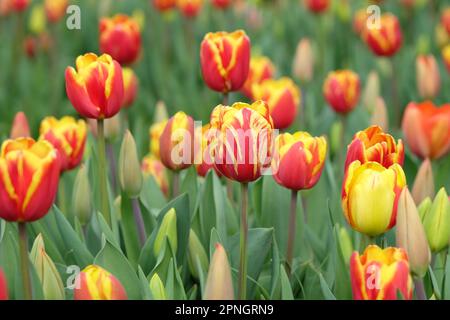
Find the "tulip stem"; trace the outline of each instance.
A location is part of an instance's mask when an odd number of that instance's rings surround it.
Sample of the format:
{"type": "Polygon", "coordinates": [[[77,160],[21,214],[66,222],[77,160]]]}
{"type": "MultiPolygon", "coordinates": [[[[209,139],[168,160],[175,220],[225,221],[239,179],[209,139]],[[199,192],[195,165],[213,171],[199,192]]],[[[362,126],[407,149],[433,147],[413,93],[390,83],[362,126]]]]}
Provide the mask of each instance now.
{"type": "Polygon", "coordinates": [[[117,175],[117,165],[113,146],[110,142],[106,144],[106,149],[108,160],[110,167],[112,188],[115,194],[117,194],[118,190],[117,175]]]}
{"type": "Polygon", "coordinates": [[[99,162],[98,160],[99,167],[100,191],[101,205],[102,213],[108,223],[111,227],[111,219],[109,205],[107,182],[107,174],[106,153],[106,149],[104,129],[104,119],[97,119],[98,143],[98,154],[99,162]]]}
{"type": "Polygon", "coordinates": [[[224,92],[223,94],[222,105],[227,106],[228,106],[229,102],[229,94],[228,92],[224,92]]]}
{"type": "Polygon", "coordinates": [[[142,212],[140,206],[138,198],[132,198],[131,200],[132,202],[133,212],[138,231],[139,239],[141,246],[145,244],[146,238],[146,234],[143,220],[142,216],[142,212]]]}
{"type": "Polygon", "coordinates": [[[173,197],[177,197],[179,194],[180,186],[179,177],[179,173],[178,171],[174,171],[173,174],[173,179],[172,184],[173,182],[172,191],[172,195],[173,197]]]}
{"type": "Polygon", "coordinates": [[[247,277],[247,244],[248,230],[247,217],[248,195],[248,183],[241,183],[241,221],[240,225],[241,229],[240,236],[240,258],[239,275],[239,279],[238,296],[240,300],[246,300],[246,291],[247,287],[246,283],[247,277]]]}
{"type": "Polygon", "coordinates": [[[294,248],[295,244],[296,222],[297,197],[298,191],[296,190],[292,190],[291,195],[291,201],[289,221],[288,234],[287,250],[286,257],[286,267],[288,276],[290,276],[292,269],[292,264],[294,248]]]}
{"type": "Polygon", "coordinates": [[[415,284],[415,289],[418,301],[419,300],[427,300],[427,297],[425,291],[423,280],[422,278],[415,278],[414,282],[415,284]]]}
{"type": "Polygon", "coordinates": [[[29,257],[27,240],[26,225],[22,222],[18,222],[19,240],[20,251],[21,263],[21,267],[22,277],[24,292],[24,300],[32,300],[32,289],[29,270],[29,257]]]}

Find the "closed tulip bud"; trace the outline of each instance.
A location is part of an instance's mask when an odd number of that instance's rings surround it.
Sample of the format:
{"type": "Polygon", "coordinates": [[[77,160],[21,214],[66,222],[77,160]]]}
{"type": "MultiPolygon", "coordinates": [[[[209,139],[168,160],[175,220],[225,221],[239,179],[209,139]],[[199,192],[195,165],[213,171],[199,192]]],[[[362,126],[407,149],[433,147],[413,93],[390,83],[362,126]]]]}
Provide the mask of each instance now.
{"type": "Polygon", "coordinates": [[[134,72],[131,68],[123,68],[124,93],[123,107],[130,107],[134,102],[136,98],[138,90],[139,82],[138,78],[134,72]]]}
{"type": "Polygon", "coordinates": [[[68,6],[68,0],[45,0],[44,4],[46,16],[48,21],[52,23],[55,23],[59,21],[66,14],[66,10],[68,6]]]}
{"type": "Polygon", "coordinates": [[[241,89],[248,77],[250,62],[250,41],[246,34],[242,29],[231,33],[223,32],[210,33],[206,34],[201,44],[200,55],[201,66],[203,78],[208,87],[215,91],[226,93],[241,89]]]}
{"type": "Polygon", "coordinates": [[[196,143],[195,158],[196,170],[199,176],[205,177],[210,170],[214,170],[220,177],[220,173],[215,170],[214,162],[212,156],[214,145],[213,141],[214,135],[214,131],[209,129],[211,128],[210,124],[204,125],[206,126],[196,128],[196,139],[201,139],[196,143]]]}
{"type": "Polygon", "coordinates": [[[141,168],[145,177],[152,176],[159,187],[165,196],[169,196],[169,184],[167,176],[166,169],[160,160],[154,156],[155,155],[150,154],[143,159],[141,168]]]}
{"type": "Polygon", "coordinates": [[[396,236],[396,243],[398,247],[405,249],[409,258],[410,268],[412,273],[419,277],[423,277],[428,269],[431,259],[431,254],[423,224],[422,223],[417,208],[411,195],[407,187],[405,187],[400,195],[397,215],[396,236]]]}
{"type": "Polygon", "coordinates": [[[396,16],[390,13],[386,13],[381,16],[379,22],[380,26],[375,26],[367,27],[363,29],[362,37],[370,49],[375,55],[380,56],[392,56],[398,52],[402,45],[403,41],[403,36],[400,24],[396,16]]]}
{"type": "Polygon", "coordinates": [[[13,139],[30,137],[31,136],[29,127],[28,120],[24,112],[18,112],[15,116],[13,122],[10,134],[10,138],[13,139]]]}
{"type": "Polygon", "coordinates": [[[377,236],[391,229],[396,224],[397,209],[398,201],[402,190],[406,185],[406,178],[401,166],[398,164],[394,164],[387,169],[377,162],[367,162],[363,164],[357,160],[350,164],[345,174],[342,190],[342,205],[345,217],[348,223],[356,230],[369,236],[377,236]]]}
{"type": "Polygon", "coordinates": [[[9,295],[8,292],[8,287],[5,274],[4,273],[2,269],[0,267],[0,301],[7,300],[8,300],[9,295]]]}
{"type": "Polygon", "coordinates": [[[418,91],[421,97],[427,99],[431,99],[435,98],[438,94],[440,89],[440,80],[439,67],[433,55],[419,55],[416,60],[416,78],[418,91]]]}
{"type": "MultiPolygon", "coordinates": [[[[37,35],[41,35],[45,33],[46,33],[47,26],[47,22],[44,5],[40,4],[38,4],[31,7],[30,14],[28,24],[30,30],[33,34],[37,35]]],[[[9,1],[11,0],[6,0],[9,1]]]]}
{"type": "Polygon", "coordinates": [[[78,113],[86,118],[99,119],[111,118],[119,112],[123,101],[124,90],[122,70],[118,62],[112,59],[110,55],[104,54],[99,57],[92,52],[76,58],[76,70],[71,67],[67,68],[65,74],[67,96],[78,113]]]}
{"type": "Polygon", "coordinates": [[[32,0],[10,0],[11,2],[11,6],[13,10],[13,11],[18,12],[22,12],[26,10],[29,5],[31,1],[32,0]]]}
{"type": "Polygon", "coordinates": [[[234,300],[234,294],[233,283],[231,273],[231,268],[228,260],[227,255],[225,250],[221,244],[217,243],[215,246],[215,251],[211,260],[207,277],[203,299],[206,300],[234,300]]]}
{"type": "Polygon", "coordinates": [[[437,159],[445,155],[450,149],[450,104],[446,104],[438,108],[432,102],[428,101],[419,104],[412,102],[405,109],[402,122],[402,128],[406,141],[412,152],[423,159],[428,158],[432,160],[437,159]]]}
{"type": "Polygon", "coordinates": [[[233,0],[211,0],[212,3],[215,8],[221,9],[225,9],[229,7],[232,4],[233,0]]]}
{"type": "Polygon", "coordinates": [[[135,141],[131,133],[127,130],[124,135],[120,151],[119,160],[119,165],[118,172],[120,184],[122,189],[129,197],[134,198],[138,197],[142,189],[143,181],[140,163],[139,158],[137,153],[137,149],[135,141]]]}
{"type": "Polygon", "coordinates": [[[385,102],[383,98],[381,97],[377,97],[375,101],[376,101],[372,113],[370,120],[371,125],[380,127],[383,131],[388,131],[389,127],[389,121],[388,114],[385,102]]]}
{"type": "Polygon", "coordinates": [[[167,121],[168,117],[167,108],[164,102],[162,101],[158,101],[156,104],[155,108],[154,119],[154,123],[158,123],[162,122],[167,121]]]}
{"type": "Polygon", "coordinates": [[[262,100],[266,102],[269,108],[269,111],[276,129],[284,129],[290,126],[294,121],[297,115],[301,97],[300,90],[291,79],[286,77],[276,80],[268,79],[259,84],[253,85],[253,96],[254,100],[262,100]]]}
{"type": "Polygon", "coordinates": [[[43,239],[42,234],[38,234],[34,242],[31,252],[30,259],[34,266],[42,286],[43,293],[46,300],[65,300],[65,295],[64,286],[60,275],[57,270],[56,266],[52,260],[45,251],[45,247],[43,239]]]}
{"type": "Polygon", "coordinates": [[[167,120],[163,120],[163,121],[156,123],[151,126],[149,130],[150,144],[150,153],[158,159],[160,159],[160,138],[167,124],[167,120]]]}
{"type": "Polygon", "coordinates": [[[103,53],[109,54],[112,58],[121,64],[130,64],[136,61],[140,54],[141,50],[141,37],[139,25],[129,16],[122,14],[118,14],[111,18],[101,18],[99,26],[99,35],[100,51],[103,53]]]}
{"type": "Polygon", "coordinates": [[[364,105],[369,111],[373,111],[374,110],[377,99],[380,95],[380,82],[378,74],[376,71],[371,71],[368,76],[367,79],[366,85],[363,91],[362,100],[362,101],[364,105]]]}
{"type": "Polygon", "coordinates": [[[405,300],[411,300],[413,295],[413,282],[409,272],[409,267],[408,256],[404,249],[390,247],[382,249],[375,245],[371,245],[367,247],[362,255],[355,251],[351,257],[350,262],[350,274],[353,297],[354,300],[397,300],[399,292],[405,300]]]}
{"type": "Polygon", "coordinates": [[[177,4],[178,8],[184,16],[188,18],[192,18],[196,17],[201,10],[203,4],[203,0],[177,0],[177,4]]]}
{"type": "Polygon", "coordinates": [[[155,273],[151,278],[149,283],[150,291],[154,300],[165,300],[167,299],[164,285],[157,273],[155,273]]]}
{"type": "Polygon", "coordinates": [[[161,12],[165,12],[170,10],[174,8],[176,5],[176,1],[178,0],[152,0],[153,4],[154,7],[161,12]]]}
{"type": "Polygon", "coordinates": [[[318,181],[321,175],[325,161],[327,148],[327,144],[324,137],[312,137],[308,132],[296,132],[295,134],[285,133],[278,136],[275,141],[275,147],[274,156],[272,162],[272,171],[275,181],[279,184],[289,189],[299,191],[297,190],[309,189],[313,187],[318,181]]]}
{"type": "Polygon", "coordinates": [[[450,73],[450,45],[449,43],[442,51],[442,56],[446,67],[448,72],[450,73]]]}
{"type": "Polygon", "coordinates": [[[387,168],[396,163],[403,166],[404,156],[404,149],[402,141],[400,139],[396,142],[392,136],[386,133],[378,126],[371,126],[362,131],[357,132],[354,136],[352,141],[347,148],[347,154],[345,164],[345,171],[354,160],[359,160],[361,164],[369,162],[376,162],[387,168]]]}
{"type": "Polygon", "coordinates": [[[316,14],[324,12],[329,8],[330,4],[330,0],[304,0],[304,3],[307,9],[316,14]]]}
{"type": "Polygon", "coordinates": [[[428,212],[432,205],[432,200],[428,197],[427,197],[420,203],[418,207],[419,215],[422,221],[423,221],[426,214],[428,212]]]}
{"type": "Polygon", "coordinates": [[[338,113],[346,114],[352,111],[356,106],[359,100],[360,94],[360,83],[359,76],[355,73],[349,70],[341,70],[339,71],[330,72],[327,77],[323,86],[323,93],[325,98],[331,107],[338,113]]]}
{"type": "Polygon", "coordinates": [[[36,37],[31,36],[27,36],[23,41],[23,48],[24,52],[28,58],[32,59],[35,58],[37,49],[37,41],[36,37]]]}
{"type": "Polygon", "coordinates": [[[73,208],[73,212],[80,222],[82,226],[85,226],[90,220],[92,213],[92,209],[91,188],[88,175],[88,171],[86,166],[81,166],[76,176],[74,185],[72,198],[73,208]]]}
{"type": "Polygon", "coordinates": [[[435,253],[440,251],[448,247],[450,239],[450,201],[445,189],[441,187],[435,198],[428,210],[424,206],[423,222],[431,250],[435,253]]]}
{"type": "Polygon", "coordinates": [[[36,142],[30,138],[20,138],[15,140],[7,140],[2,144],[0,154],[0,197],[1,201],[0,218],[8,221],[27,222],[35,221],[46,215],[53,203],[57,192],[60,173],[60,161],[56,151],[51,144],[45,141],[40,141],[36,142]]]}
{"type": "Polygon", "coordinates": [[[160,137],[159,141],[160,155],[162,163],[168,168],[174,171],[177,171],[185,169],[191,166],[194,162],[194,120],[183,112],[177,112],[174,116],[169,119],[160,137]]]}
{"type": "Polygon", "coordinates": [[[298,79],[303,82],[310,82],[314,75],[315,56],[311,44],[311,40],[307,38],[303,38],[298,44],[297,46],[292,69],[293,75],[298,79]]]}
{"type": "Polygon", "coordinates": [[[244,84],[241,91],[247,97],[251,99],[253,95],[252,89],[254,85],[261,84],[264,80],[272,78],[275,72],[275,67],[269,58],[262,56],[252,57],[250,63],[250,67],[247,79],[244,84]]]}
{"type": "Polygon", "coordinates": [[[267,104],[262,101],[257,101],[251,105],[244,103],[236,103],[231,106],[218,105],[212,112],[210,122],[211,128],[216,133],[213,155],[216,169],[223,175],[229,179],[243,183],[254,181],[259,178],[262,174],[270,165],[272,155],[273,141],[273,124],[267,104]]]}
{"type": "Polygon", "coordinates": [[[429,159],[425,159],[421,165],[417,173],[413,186],[412,191],[412,195],[414,200],[416,204],[420,204],[424,199],[428,197],[433,198],[435,193],[433,173],[431,163],[429,159]]]}
{"type": "Polygon", "coordinates": [[[74,300],[127,300],[127,294],[123,286],[117,278],[108,271],[97,265],[89,265],[79,274],[78,283],[80,284],[79,288],[74,288],[74,300]]]}
{"type": "Polygon", "coordinates": [[[446,7],[442,12],[441,19],[441,23],[443,27],[444,27],[447,32],[448,35],[450,35],[450,7],[446,7]]]}
{"type": "Polygon", "coordinates": [[[201,267],[202,273],[206,273],[208,268],[208,258],[204,248],[195,232],[191,229],[189,234],[188,251],[188,265],[191,273],[196,279],[200,279],[199,278],[198,268],[201,267]]]}
{"type": "Polygon", "coordinates": [[[450,39],[450,36],[445,29],[445,28],[442,24],[438,24],[435,28],[435,32],[434,36],[435,40],[436,43],[439,48],[442,48],[448,44],[450,39]]]}
{"type": "Polygon", "coordinates": [[[155,239],[153,249],[154,256],[157,257],[163,248],[163,244],[168,240],[169,243],[173,252],[176,252],[178,243],[177,234],[177,219],[176,212],[174,207],[167,212],[162,220],[161,224],[155,239]]]}
{"type": "Polygon", "coordinates": [[[358,35],[362,35],[362,32],[363,34],[365,28],[366,28],[369,15],[367,12],[367,8],[362,8],[355,12],[355,13],[353,17],[353,28],[354,32],[358,35]]]}
{"type": "Polygon", "coordinates": [[[341,227],[340,226],[338,235],[339,237],[339,243],[343,257],[345,262],[349,261],[353,251],[353,246],[351,238],[346,228],[345,227],[341,227]]]}
{"type": "Polygon", "coordinates": [[[45,140],[51,143],[56,150],[58,150],[58,154],[61,160],[61,170],[64,171],[70,170],[78,166],[82,160],[84,154],[87,136],[87,126],[84,120],[77,120],[71,117],[66,116],[59,120],[53,117],[47,117],[41,122],[40,129],[40,140],[45,140]]]}

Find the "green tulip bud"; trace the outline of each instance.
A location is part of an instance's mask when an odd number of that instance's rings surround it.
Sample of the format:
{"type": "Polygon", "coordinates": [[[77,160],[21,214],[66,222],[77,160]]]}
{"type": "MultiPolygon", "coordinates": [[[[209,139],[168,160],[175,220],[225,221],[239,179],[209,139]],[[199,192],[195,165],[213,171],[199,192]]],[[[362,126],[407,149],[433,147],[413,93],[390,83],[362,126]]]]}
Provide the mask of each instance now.
{"type": "Polygon", "coordinates": [[[75,216],[77,216],[80,222],[83,226],[87,224],[91,218],[92,212],[91,189],[88,176],[88,172],[87,167],[82,165],[79,170],[76,177],[74,185],[72,198],[73,204],[73,211],[75,216]]]}
{"type": "Polygon", "coordinates": [[[234,300],[234,294],[232,278],[231,273],[231,268],[228,260],[227,255],[225,250],[221,244],[217,243],[216,248],[211,261],[205,286],[204,300],[234,300]]]}
{"type": "Polygon", "coordinates": [[[161,225],[155,239],[154,246],[154,254],[157,258],[159,254],[163,247],[163,244],[167,238],[174,253],[177,251],[177,223],[176,212],[174,208],[171,208],[165,215],[161,223],[161,225]]]}
{"type": "Polygon", "coordinates": [[[420,204],[425,198],[430,197],[434,197],[435,190],[434,187],[434,181],[432,168],[430,159],[424,160],[419,169],[413,184],[412,193],[413,198],[416,204],[420,204]]]}
{"type": "Polygon", "coordinates": [[[208,268],[208,258],[204,248],[195,232],[191,229],[190,231],[188,245],[188,265],[192,275],[197,279],[199,279],[198,269],[198,265],[197,261],[199,261],[202,271],[206,273],[208,268]]]}
{"type": "Polygon", "coordinates": [[[435,198],[428,212],[425,213],[423,222],[427,235],[429,244],[432,252],[438,252],[444,249],[448,246],[450,238],[450,210],[449,199],[447,194],[444,188],[441,188],[435,198]]]}
{"type": "Polygon", "coordinates": [[[149,287],[150,285],[150,290],[152,294],[154,300],[167,300],[166,296],[165,289],[164,285],[157,273],[156,273],[151,277],[149,287]]]}
{"type": "Polygon", "coordinates": [[[164,102],[162,101],[158,101],[156,104],[154,116],[154,123],[159,123],[167,120],[168,118],[168,114],[166,106],[164,102]]]}
{"type": "Polygon", "coordinates": [[[140,194],[142,187],[143,183],[143,179],[142,174],[140,163],[137,152],[136,144],[134,139],[131,133],[127,130],[125,133],[122,143],[120,151],[119,162],[119,178],[122,189],[128,196],[132,198],[136,198],[140,194]]]}
{"type": "Polygon", "coordinates": [[[422,201],[418,207],[419,215],[423,223],[425,215],[428,213],[432,205],[432,200],[428,197],[422,201]]]}
{"type": "Polygon", "coordinates": [[[340,226],[338,236],[339,234],[339,241],[341,250],[344,260],[344,261],[349,262],[351,256],[353,252],[353,245],[349,234],[346,228],[345,227],[341,227],[340,226]]]}

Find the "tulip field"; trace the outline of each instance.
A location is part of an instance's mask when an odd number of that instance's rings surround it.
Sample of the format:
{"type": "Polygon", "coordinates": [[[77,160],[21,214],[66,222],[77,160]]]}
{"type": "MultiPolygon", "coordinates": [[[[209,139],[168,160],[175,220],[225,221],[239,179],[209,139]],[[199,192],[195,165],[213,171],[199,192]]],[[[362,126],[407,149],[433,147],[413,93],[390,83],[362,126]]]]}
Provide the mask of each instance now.
{"type": "Polygon", "coordinates": [[[415,0],[0,0],[0,300],[450,300],[450,1],[415,0]]]}

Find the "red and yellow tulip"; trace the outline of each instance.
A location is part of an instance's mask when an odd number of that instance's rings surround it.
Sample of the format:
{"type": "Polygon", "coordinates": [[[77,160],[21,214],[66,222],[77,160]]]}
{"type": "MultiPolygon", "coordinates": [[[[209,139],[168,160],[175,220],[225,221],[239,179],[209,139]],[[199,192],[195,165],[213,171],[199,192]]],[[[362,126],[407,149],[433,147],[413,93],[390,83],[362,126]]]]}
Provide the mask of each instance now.
{"type": "Polygon", "coordinates": [[[383,233],[392,228],[396,224],[397,206],[401,191],[406,185],[406,178],[401,166],[395,163],[388,168],[383,167],[380,163],[374,162],[367,162],[363,164],[357,159],[349,165],[345,174],[342,189],[342,206],[346,220],[356,230],[370,236],[375,236],[383,233]]]}
{"type": "Polygon", "coordinates": [[[177,6],[178,8],[185,17],[192,18],[198,15],[198,14],[201,10],[203,5],[203,0],[177,0],[177,6]]]}
{"type": "Polygon", "coordinates": [[[130,68],[123,68],[123,72],[124,92],[123,104],[122,106],[126,108],[127,107],[131,106],[134,102],[136,98],[138,91],[139,81],[134,71],[130,68]]]}
{"type": "Polygon", "coordinates": [[[68,0],[45,0],[44,5],[46,16],[48,21],[54,23],[58,22],[66,14],[66,10],[68,6],[68,0]]]}
{"type": "Polygon", "coordinates": [[[323,93],[325,98],[331,107],[338,113],[346,114],[352,111],[356,106],[359,100],[361,88],[359,77],[357,74],[349,70],[341,70],[335,71],[329,73],[323,85],[323,93]]]}
{"type": "Polygon", "coordinates": [[[265,80],[272,78],[275,72],[275,67],[269,58],[262,56],[252,57],[250,63],[250,67],[247,79],[244,84],[241,91],[247,97],[251,99],[252,97],[252,89],[254,84],[259,84],[265,80]]]}
{"type": "Polygon", "coordinates": [[[330,4],[330,0],[304,0],[304,3],[308,10],[309,9],[311,12],[316,13],[321,13],[325,11],[329,8],[330,4]]]}
{"type": "Polygon", "coordinates": [[[159,142],[161,135],[165,128],[167,123],[167,119],[163,121],[158,123],[153,124],[150,128],[149,130],[150,142],[150,153],[156,157],[158,159],[160,159],[160,144],[159,142]]]}
{"type": "Polygon", "coordinates": [[[110,55],[121,64],[130,64],[136,61],[139,56],[141,49],[141,40],[140,27],[134,19],[123,14],[118,14],[111,18],[102,18],[99,25],[99,35],[100,51],[110,55]]]}
{"type": "Polygon", "coordinates": [[[153,155],[149,154],[143,159],[142,164],[142,170],[145,176],[152,176],[164,195],[169,196],[169,184],[166,172],[166,169],[160,160],[153,155]]]}
{"type": "Polygon", "coordinates": [[[200,55],[202,73],[205,83],[213,90],[224,93],[241,89],[248,77],[250,62],[250,41],[246,34],[243,30],[238,30],[231,33],[223,32],[210,33],[206,34],[201,44],[200,55]]]}
{"type": "Polygon", "coordinates": [[[445,155],[450,149],[450,104],[446,104],[440,107],[436,107],[431,101],[420,103],[411,102],[406,108],[403,116],[402,129],[407,143],[413,153],[422,158],[436,159],[445,155]]]}
{"type": "Polygon", "coordinates": [[[106,270],[96,265],[88,265],[79,275],[77,281],[79,287],[74,289],[74,300],[127,300],[127,295],[123,286],[116,277],[106,270]]]}
{"type": "Polygon", "coordinates": [[[386,13],[381,16],[380,21],[380,28],[374,27],[367,27],[363,29],[362,37],[372,52],[378,56],[392,56],[398,52],[402,45],[403,40],[403,36],[400,24],[396,16],[390,13],[386,13]]]}
{"type": "MultiPolygon", "coordinates": [[[[196,143],[195,157],[196,171],[199,176],[205,177],[210,170],[215,170],[214,163],[212,156],[212,151],[214,147],[213,141],[214,135],[214,130],[210,130],[211,126],[210,124],[204,125],[206,126],[196,128],[196,139],[202,140],[196,143]]],[[[216,171],[219,175],[221,174],[216,171]]]]}
{"type": "Polygon", "coordinates": [[[270,114],[273,120],[274,128],[279,129],[284,129],[290,126],[294,121],[297,115],[301,97],[300,90],[290,78],[285,77],[277,80],[268,79],[259,84],[255,84],[253,87],[253,96],[254,100],[262,100],[266,102],[269,108],[270,114]]]}
{"type": "Polygon", "coordinates": [[[312,137],[308,132],[296,132],[295,134],[285,133],[278,136],[275,141],[275,147],[274,156],[272,162],[272,171],[275,181],[279,184],[289,189],[298,191],[312,188],[318,181],[321,175],[325,162],[327,147],[327,143],[324,137],[312,137]]]}
{"type": "Polygon", "coordinates": [[[0,153],[0,203],[2,204],[0,210],[0,218],[10,221],[27,222],[38,220],[47,214],[54,201],[58,187],[60,172],[60,162],[57,152],[50,143],[43,141],[36,142],[30,138],[20,138],[15,140],[7,140],[2,145],[0,153]]]}
{"type": "Polygon", "coordinates": [[[87,118],[100,119],[111,118],[119,112],[123,101],[124,89],[122,69],[119,63],[113,59],[110,55],[104,54],[99,57],[95,54],[90,53],[80,56],[76,60],[76,70],[72,67],[67,68],[65,74],[67,95],[72,104],[79,114],[87,118]]]}
{"type": "Polygon", "coordinates": [[[399,292],[407,301],[412,299],[413,284],[410,272],[408,257],[404,249],[391,247],[382,249],[375,245],[369,245],[361,256],[357,251],[353,253],[350,260],[350,273],[353,296],[354,300],[397,300],[399,292]]]}
{"type": "Polygon", "coordinates": [[[172,9],[176,6],[176,1],[178,0],[152,0],[153,4],[154,7],[158,10],[162,12],[165,12],[172,9]]]}
{"type": "Polygon", "coordinates": [[[84,120],[77,120],[71,117],[66,116],[59,120],[54,117],[47,117],[41,122],[40,129],[40,139],[50,142],[57,151],[61,161],[61,170],[64,171],[73,169],[79,165],[83,157],[87,135],[87,126],[84,120]]]}

